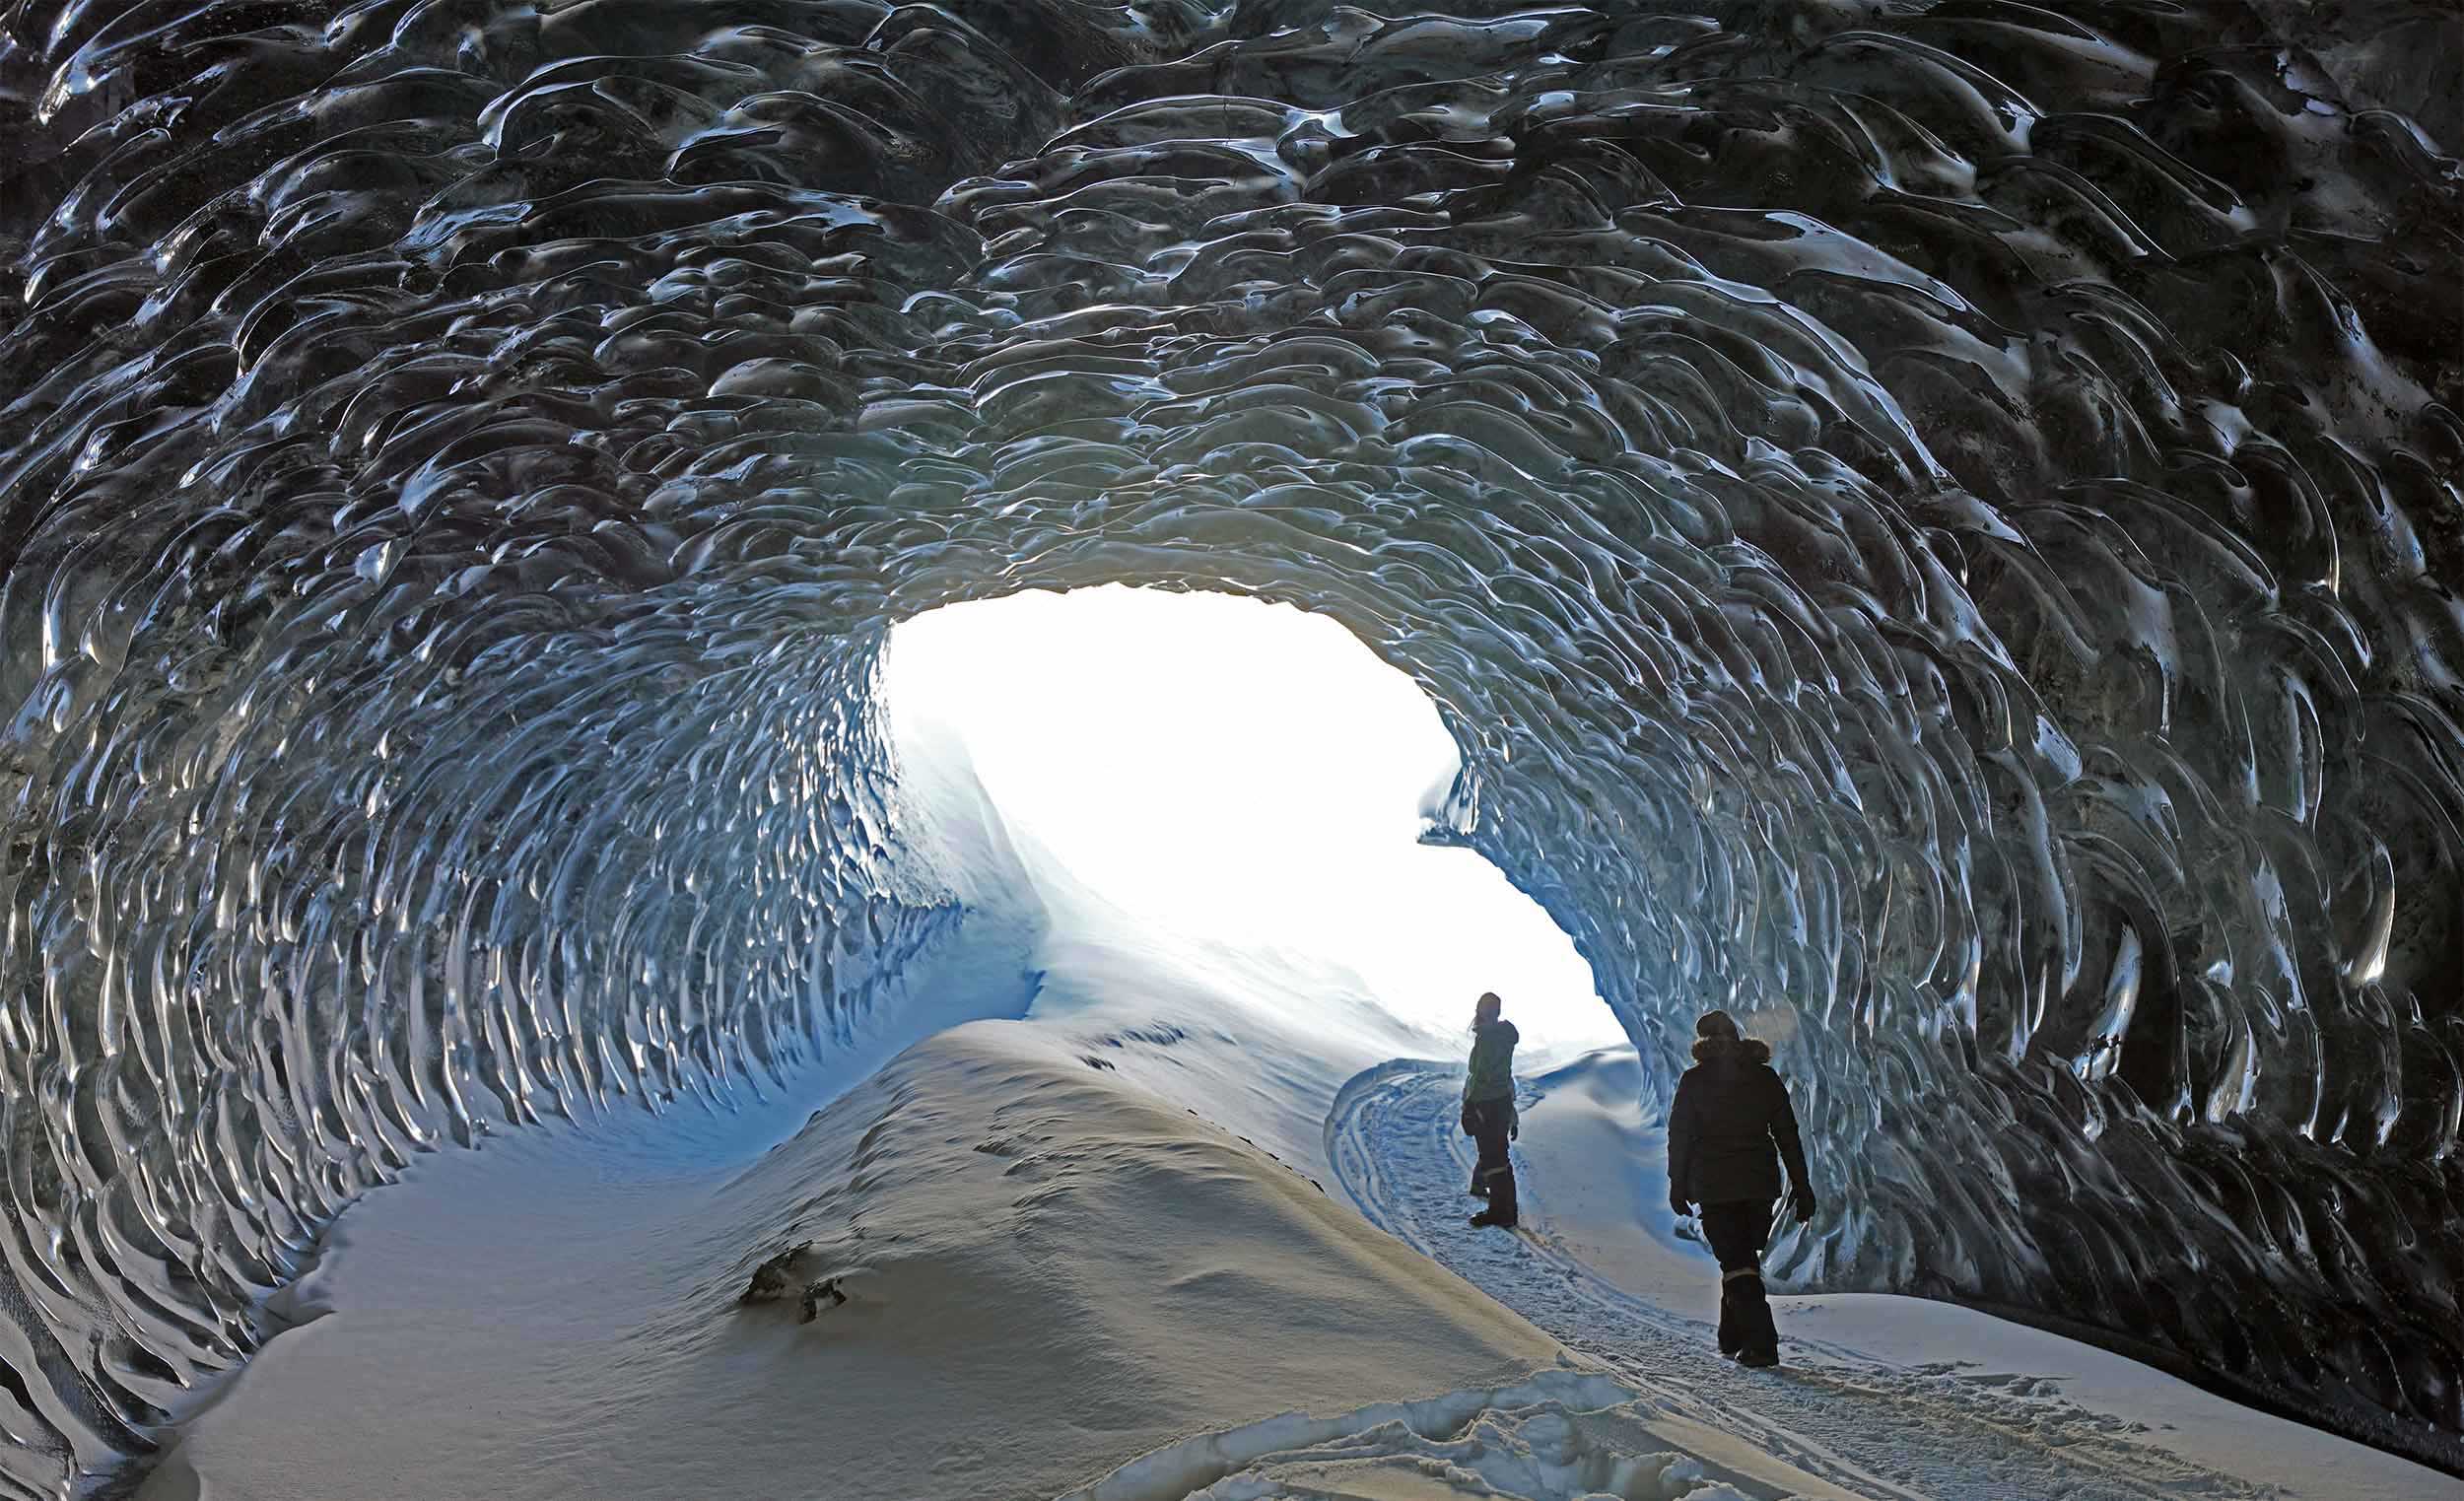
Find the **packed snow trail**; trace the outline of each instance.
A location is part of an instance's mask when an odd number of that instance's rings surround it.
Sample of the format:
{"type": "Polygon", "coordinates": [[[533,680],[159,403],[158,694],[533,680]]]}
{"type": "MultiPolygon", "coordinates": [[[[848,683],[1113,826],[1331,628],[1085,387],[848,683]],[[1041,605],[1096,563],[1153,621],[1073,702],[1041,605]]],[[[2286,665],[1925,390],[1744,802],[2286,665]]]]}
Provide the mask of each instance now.
{"type": "MultiPolygon", "coordinates": [[[[2046,1395],[2050,1381],[2014,1373],[1963,1374],[1961,1361],[1896,1364],[1833,1344],[1791,1337],[1783,1322],[1783,1365],[1776,1370],[1746,1371],[1716,1355],[1710,1325],[1632,1298],[1564,1251],[1544,1228],[1550,1183],[1517,1155],[1526,1229],[1514,1234],[1469,1226],[1471,1144],[1458,1127],[1460,1068],[1405,1060],[1372,1069],[1344,1087],[1328,1125],[1329,1153],[1343,1188],[1365,1216],[1604,1367],[1617,1382],[1666,1401],[1668,1408],[1854,1492],[1878,1498],[1935,1501],[2131,1501],[2152,1497],[2256,1498],[2288,1494],[2201,1467],[2140,1436],[2144,1427],[2046,1395]]],[[[1702,1275],[1716,1275],[1706,1253],[1702,1275]]]]}

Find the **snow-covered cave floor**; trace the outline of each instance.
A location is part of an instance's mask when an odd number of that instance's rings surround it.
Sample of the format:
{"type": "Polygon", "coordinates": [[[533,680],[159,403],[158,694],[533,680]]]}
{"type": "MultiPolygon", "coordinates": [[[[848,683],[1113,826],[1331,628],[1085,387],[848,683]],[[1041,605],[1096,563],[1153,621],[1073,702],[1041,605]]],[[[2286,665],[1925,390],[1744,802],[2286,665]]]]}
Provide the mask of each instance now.
{"type": "Polygon", "coordinates": [[[145,1501],[904,1501],[924,1496],[1042,1501],[1196,1431],[1263,1420],[1292,1406],[1336,1413],[1381,1397],[1499,1390],[1556,1373],[1564,1357],[1544,1334],[1396,1241],[1373,1234],[1273,1130],[1281,1116],[1254,1094],[1262,1052],[1161,1027],[1120,1038],[1083,1013],[1066,1022],[984,1020],[938,1031],[810,1115],[774,1104],[747,1113],[510,1130],[478,1152],[436,1153],[342,1216],[315,1270],[278,1300],[294,1318],[183,1430],[137,1493],[145,1501]],[[756,1268],[799,1245],[799,1281],[776,1302],[739,1303],[756,1268]],[[1216,1120],[1135,1081],[1139,1071],[1194,1077],[1226,1108],[1216,1120]],[[835,1275],[851,1299],[799,1321],[802,1281],[835,1275]]]}
{"type": "Polygon", "coordinates": [[[1452,1066],[1399,1061],[1337,1081],[1309,1071],[1253,1017],[1243,1042],[1176,1027],[1122,1030],[1102,1007],[1023,1022],[975,1022],[926,1040],[806,1121],[798,1108],[511,1132],[480,1153],[441,1153],[344,1217],[322,1265],[283,1300],[307,1324],[278,1337],[188,1430],[142,1493],[147,1501],[662,1501],[695,1496],[863,1501],[924,1495],[1102,1501],[1438,1501],[1468,1497],[1721,1501],[1760,1498],[2447,1497],[2464,1487],[2418,1467],[2240,1408],[2102,1352],[1968,1312],[1900,1298],[1783,1299],[1787,1366],[1741,1372],[1710,1351],[1708,1260],[1669,1234],[1653,1138],[1636,1121],[1630,1054],[1602,1055],[1543,1078],[1520,1144],[1530,1236],[1471,1230],[1452,1066]],[[751,1264],[810,1237],[814,1268],[846,1268],[854,1302],[800,1325],[790,1305],[735,1306],[751,1264]],[[1330,1112],[1321,1142],[1292,1138],[1300,1096],[1330,1112]]]}
{"type": "Polygon", "coordinates": [[[1633,1392],[1660,1431],[1698,1456],[1744,1473],[1774,1460],[1858,1496],[2099,1501],[2152,1497],[2348,1497],[2369,1501],[2464,1496],[2464,1483],[2380,1452],[2245,1407],[2120,1355],[1977,1312],[1918,1299],[1874,1295],[1774,1296],[1785,1359],[1778,1370],[1748,1371],[1715,1355],[1716,1271],[1706,1250],[1681,1238],[1666,1199],[1665,1138],[1641,1125],[1633,1052],[1618,1048],[1526,1083],[1518,1159],[1524,1225],[1519,1235],[1469,1226],[1472,1148],[1457,1126],[1461,1070],[1451,1065],[1402,1060],[1365,1072],[1344,1087],[1328,1122],[1328,1154],[1342,1187],[1367,1218],[1506,1304],[1633,1392]]]}

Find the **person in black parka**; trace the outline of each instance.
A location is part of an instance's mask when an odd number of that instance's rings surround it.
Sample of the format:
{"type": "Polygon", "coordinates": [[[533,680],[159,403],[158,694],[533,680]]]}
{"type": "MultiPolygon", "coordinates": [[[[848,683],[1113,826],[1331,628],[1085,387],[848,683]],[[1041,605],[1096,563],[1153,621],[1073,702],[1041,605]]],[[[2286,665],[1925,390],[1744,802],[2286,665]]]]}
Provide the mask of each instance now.
{"type": "Polygon", "coordinates": [[[1817,1208],[1786,1084],[1769,1065],[1770,1048],[1759,1040],[1744,1039],[1728,1013],[1714,1009],[1698,1019],[1693,1055],[1697,1062],[1681,1076],[1671,1113],[1668,1137],[1672,1209],[1684,1218],[1699,1203],[1702,1232],[1723,1273],[1718,1348],[1746,1366],[1767,1367],[1778,1361],[1778,1337],[1761,1278],[1760,1261],[1769,1233],[1784,1160],[1795,1218],[1810,1221],[1817,1208]]]}

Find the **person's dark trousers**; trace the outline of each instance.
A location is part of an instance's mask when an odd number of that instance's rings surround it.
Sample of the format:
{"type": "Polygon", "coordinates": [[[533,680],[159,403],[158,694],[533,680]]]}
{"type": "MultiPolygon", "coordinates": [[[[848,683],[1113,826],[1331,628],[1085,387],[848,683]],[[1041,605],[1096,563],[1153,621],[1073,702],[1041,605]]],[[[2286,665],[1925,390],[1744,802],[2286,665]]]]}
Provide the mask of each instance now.
{"type": "Polygon", "coordinates": [[[1760,1272],[1760,1259],[1768,1238],[1774,1202],[1763,1199],[1702,1204],[1700,1211],[1700,1227],[1723,1274],[1718,1343],[1722,1354],[1753,1352],[1777,1357],[1778,1337],[1760,1272]]]}
{"type": "Polygon", "coordinates": [[[1488,1187],[1486,1213],[1502,1224],[1511,1225],[1519,1221],[1516,1182],[1509,1155],[1507,1127],[1512,1115],[1511,1100],[1476,1102],[1467,1107],[1472,1123],[1478,1155],[1474,1178],[1488,1187]]]}

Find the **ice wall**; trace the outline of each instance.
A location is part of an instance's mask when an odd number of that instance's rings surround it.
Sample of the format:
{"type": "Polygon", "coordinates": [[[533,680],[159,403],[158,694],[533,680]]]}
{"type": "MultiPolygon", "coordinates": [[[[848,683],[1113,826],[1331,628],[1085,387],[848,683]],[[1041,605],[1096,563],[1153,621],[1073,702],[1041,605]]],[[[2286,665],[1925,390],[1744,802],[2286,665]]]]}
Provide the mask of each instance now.
{"type": "Polygon", "coordinates": [[[2425,5],[1822,3],[1532,8],[1465,0],[1392,18],[1316,1],[22,1],[0,12],[0,1080],[9,1207],[0,1241],[0,1490],[47,1495],[116,1453],[251,1338],[244,1311],[353,1191],[470,1124],[675,1093],[813,1055],[952,911],[901,861],[871,689],[886,625],[946,600],[1107,580],[1250,592],[1332,614],[1431,693],[1466,756],[1449,821],[1573,931],[1646,1057],[1672,1064],[1692,1013],[1719,1002],[1783,1035],[1829,1207],[1783,1255],[1802,1277],[2006,1301],[2158,1342],[2223,1379],[2382,1443],[2463,1465],[2458,820],[2464,817],[2458,146],[2433,87],[2460,55],[2453,13],[2425,5]]]}

